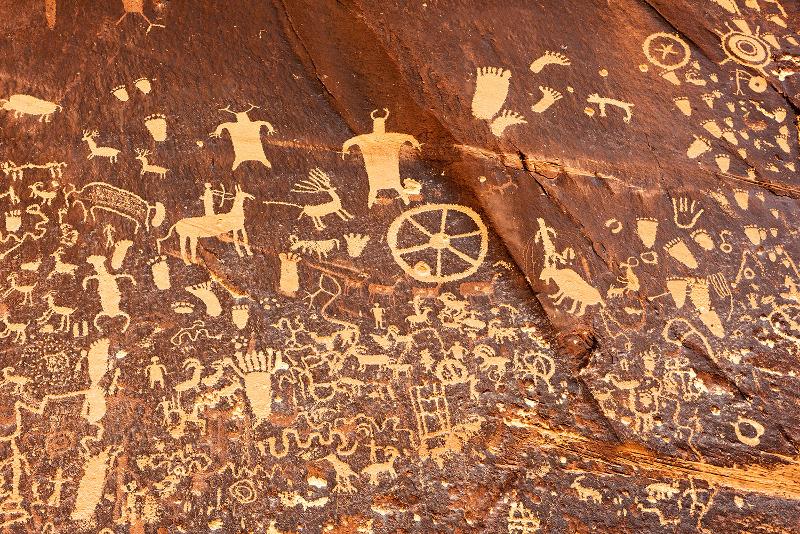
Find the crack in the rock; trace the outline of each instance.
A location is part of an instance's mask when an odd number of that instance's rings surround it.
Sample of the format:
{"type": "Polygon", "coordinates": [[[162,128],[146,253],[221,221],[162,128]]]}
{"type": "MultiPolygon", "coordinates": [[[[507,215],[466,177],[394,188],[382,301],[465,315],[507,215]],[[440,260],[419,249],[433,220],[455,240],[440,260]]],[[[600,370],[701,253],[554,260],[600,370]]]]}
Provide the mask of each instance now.
{"type": "Polygon", "coordinates": [[[625,476],[641,476],[642,472],[655,477],[681,480],[691,476],[703,480],[708,484],[785,499],[800,500],[800,463],[797,458],[773,455],[780,462],[767,465],[756,464],[725,466],[673,457],[660,455],[640,445],[631,443],[618,444],[605,442],[572,432],[551,428],[540,421],[528,420],[521,414],[506,410],[505,421],[510,427],[524,429],[527,434],[521,438],[529,448],[554,449],[575,454],[583,458],[614,466],[616,473],[625,476]]]}

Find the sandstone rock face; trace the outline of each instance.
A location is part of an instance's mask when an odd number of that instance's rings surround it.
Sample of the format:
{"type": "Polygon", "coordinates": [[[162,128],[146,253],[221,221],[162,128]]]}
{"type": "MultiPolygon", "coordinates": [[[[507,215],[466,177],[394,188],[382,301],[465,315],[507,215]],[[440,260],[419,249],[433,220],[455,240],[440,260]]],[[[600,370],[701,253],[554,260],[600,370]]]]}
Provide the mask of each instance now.
{"type": "Polygon", "coordinates": [[[0,531],[57,533],[292,532],[798,532],[800,491],[800,282],[798,238],[800,66],[800,6],[788,0],[540,0],[536,2],[323,2],[0,0],[0,171],[0,357],[3,422],[0,428],[0,531]]]}

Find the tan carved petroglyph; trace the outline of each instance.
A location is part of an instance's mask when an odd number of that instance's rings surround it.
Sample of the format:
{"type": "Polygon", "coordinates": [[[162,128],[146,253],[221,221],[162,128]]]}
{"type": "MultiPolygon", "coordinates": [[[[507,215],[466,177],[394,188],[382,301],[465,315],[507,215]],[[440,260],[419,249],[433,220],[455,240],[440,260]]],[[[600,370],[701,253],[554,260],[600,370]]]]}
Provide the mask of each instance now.
{"type": "Polygon", "coordinates": [[[542,93],[542,97],[530,108],[536,113],[543,113],[559,100],[563,98],[562,93],[551,88],[542,86],[539,86],[539,89],[542,93]]]}
{"type": "Polygon", "coordinates": [[[151,154],[150,151],[142,149],[136,149],[136,159],[140,161],[141,167],[140,175],[144,176],[147,173],[151,173],[162,179],[166,177],[166,173],[170,170],[167,168],[149,163],[148,158],[151,154]]]}
{"type": "Polygon", "coordinates": [[[617,107],[623,110],[625,114],[623,120],[626,124],[631,122],[632,118],[632,111],[634,104],[616,99],[607,97],[602,97],[595,93],[587,97],[587,102],[597,104],[599,108],[601,117],[607,117],[606,108],[608,106],[612,106],[617,107]]]}
{"type": "Polygon", "coordinates": [[[544,254],[544,265],[539,277],[545,283],[554,282],[558,289],[551,297],[557,307],[566,299],[572,300],[572,305],[567,312],[579,316],[584,314],[587,307],[595,305],[606,306],[598,290],[590,285],[575,271],[569,268],[560,268],[559,265],[565,263],[570,256],[575,257],[571,249],[567,249],[562,253],[558,253],[550,238],[557,237],[556,231],[547,226],[544,220],[540,218],[538,220],[539,228],[536,234],[535,240],[542,243],[544,254]]]}
{"type": "Polygon", "coordinates": [[[420,206],[405,212],[391,223],[387,235],[387,242],[395,260],[405,272],[415,279],[424,282],[440,282],[457,280],[474,274],[482,264],[488,249],[488,235],[487,230],[479,215],[469,208],[457,205],[444,204],[420,206]],[[470,226],[463,231],[449,231],[450,226],[464,223],[470,226]],[[421,258],[428,251],[432,254],[431,258],[420,259],[414,264],[414,258],[421,258]],[[407,239],[416,234],[411,243],[421,241],[421,243],[406,245],[407,239]],[[424,219],[430,219],[427,223],[431,227],[426,227],[424,219]],[[434,265],[427,263],[435,261],[434,265]]]}
{"type": "Polygon", "coordinates": [[[373,129],[371,133],[358,135],[345,141],[342,148],[342,158],[349,154],[352,147],[358,146],[361,151],[369,181],[369,193],[367,207],[371,208],[376,201],[378,191],[388,189],[395,190],[406,205],[411,201],[401,182],[399,167],[400,152],[403,146],[407,144],[418,150],[423,146],[411,135],[386,131],[386,121],[389,116],[389,109],[383,108],[384,116],[380,117],[376,114],[378,110],[372,111],[370,115],[373,121],[373,129]]]}
{"type": "Polygon", "coordinates": [[[344,209],[336,187],[332,186],[329,176],[320,169],[316,168],[309,171],[309,179],[296,183],[291,192],[316,194],[323,193],[329,196],[330,200],[324,203],[303,205],[274,201],[264,201],[265,204],[275,204],[292,206],[302,209],[298,219],[305,216],[311,219],[316,229],[322,231],[325,227],[322,218],[328,215],[337,215],[341,220],[346,221],[351,220],[354,216],[344,209]]]}
{"type": "Polygon", "coordinates": [[[148,24],[146,31],[147,35],[154,28],[165,28],[164,24],[159,24],[152,22],[148,16],[144,13],[145,0],[122,0],[123,15],[117,20],[116,24],[118,25],[130,14],[141,16],[148,24]]]}
{"type": "Polygon", "coordinates": [[[502,68],[494,67],[486,67],[477,69],[476,85],[472,100],[472,113],[476,118],[491,121],[493,117],[499,113],[506,99],[509,89],[511,75],[511,71],[502,68]]]}
{"type": "MultiPolygon", "coordinates": [[[[520,114],[514,111],[505,109],[493,119],[490,125],[490,129],[493,134],[498,137],[501,137],[506,129],[510,126],[527,123],[524,117],[520,114]]],[[[542,108],[543,111],[546,108],[542,108]]]]}
{"type": "Polygon", "coordinates": [[[97,157],[107,158],[111,164],[116,163],[120,150],[110,147],[102,146],[98,146],[95,140],[99,135],[99,132],[95,130],[91,131],[88,130],[83,133],[82,141],[86,142],[90,152],[87,158],[90,159],[97,157]]]}
{"type": "Polygon", "coordinates": [[[58,104],[46,101],[30,95],[22,94],[15,94],[6,99],[0,99],[0,108],[9,111],[13,111],[16,118],[25,115],[38,116],[40,122],[50,122],[51,118],[54,113],[62,111],[63,108],[58,104]]]}
{"type": "Polygon", "coordinates": [[[646,38],[642,46],[643,51],[648,61],[655,66],[661,69],[660,75],[674,85],[680,85],[680,80],[675,72],[690,63],[691,53],[689,46],[679,35],[669,33],[659,32],[650,35],[646,38]]]}
{"type": "Polygon", "coordinates": [[[537,74],[541,72],[546,66],[551,65],[570,66],[571,62],[568,57],[561,53],[548,50],[530,64],[530,69],[532,72],[537,74]]]}
{"type": "Polygon", "coordinates": [[[245,221],[244,204],[245,200],[254,200],[254,196],[244,192],[238,185],[235,196],[229,212],[217,215],[206,215],[198,217],[191,217],[180,220],[171,227],[165,236],[157,240],[160,252],[161,243],[170,237],[173,233],[177,234],[182,258],[186,264],[197,261],[197,245],[200,238],[218,237],[222,235],[230,233],[237,253],[240,257],[244,255],[242,248],[246,254],[252,255],[248,236],[244,225],[245,221]]]}
{"type": "Polygon", "coordinates": [[[266,156],[261,139],[261,129],[266,127],[268,135],[275,134],[275,129],[268,121],[253,121],[249,118],[248,113],[259,106],[251,105],[246,111],[234,112],[227,106],[219,110],[233,114],[236,118],[235,122],[229,122],[221,123],[209,137],[219,138],[225,130],[229,132],[235,155],[231,170],[236,170],[245,161],[258,161],[268,168],[273,168],[266,156]]]}

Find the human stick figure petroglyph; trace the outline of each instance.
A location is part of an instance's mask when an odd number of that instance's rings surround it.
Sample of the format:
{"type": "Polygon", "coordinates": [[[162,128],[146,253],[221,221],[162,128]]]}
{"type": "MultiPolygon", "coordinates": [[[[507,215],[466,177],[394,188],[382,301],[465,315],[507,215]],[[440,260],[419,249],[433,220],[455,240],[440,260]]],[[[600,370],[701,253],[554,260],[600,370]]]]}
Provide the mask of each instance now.
{"type": "Polygon", "coordinates": [[[268,135],[275,134],[275,129],[268,121],[252,121],[247,114],[258,106],[250,104],[249,110],[238,112],[232,111],[229,105],[219,110],[233,114],[236,118],[235,122],[227,122],[220,124],[209,136],[217,138],[221,137],[223,131],[228,131],[232,142],[235,155],[231,170],[236,170],[244,161],[258,161],[268,168],[273,167],[266,157],[261,139],[261,128],[266,127],[268,135]]]}
{"type": "Polygon", "coordinates": [[[228,213],[185,218],[174,224],[165,236],[156,240],[158,249],[160,254],[161,243],[170,237],[174,231],[178,235],[181,256],[186,264],[197,261],[196,252],[199,238],[217,237],[230,232],[237,254],[243,257],[242,246],[247,255],[252,255],[248,235],[245,228],[244,200],[254,200],[254,196],[246,193],[237,185],[232,207],[228,213]],[[241,245],[238,237],[241,236],[241,245]]]}
{"type": "Polygon", "coordinates": [[[345,221],[352,219],[353,215],[344,209],[340,198],[335,187],[331,184],[329,176],[319,168],[314,168],[309,173],[309,178],[295,184],[291,191],[298,193],[325,193],[330,197],[330,201],[319,204],[308,204],[304,205],[275,201],[263,201],[264,204],[273,204],[293,206],[302,209],[298,219],[307,216],[312,220],[316,229],[322,230],[326,228],[321,219],[326,216],[335,214],[345,221]]]}
{"type": "Polygon", "coordinates": [[[410,144],[413,148],[420,149],[422,145],[411,135],[393,132],[386,132],[386,121],[389,115],[388,109],[384,108],[385,115],[380,117],[376,115],[377,110],[373,110],[370,115],[373,121],[373,132],[355,136],[345,141],[342,148],[343,158],[348,154],[353,146],[358,146],[361,150],[369,181],[368,209],[376,202],[378,190],[391,189],[398,193],[406,206],[410,201],[409,196],[401,182],[399,166],[400,152],[403,145],[410,144]]]}

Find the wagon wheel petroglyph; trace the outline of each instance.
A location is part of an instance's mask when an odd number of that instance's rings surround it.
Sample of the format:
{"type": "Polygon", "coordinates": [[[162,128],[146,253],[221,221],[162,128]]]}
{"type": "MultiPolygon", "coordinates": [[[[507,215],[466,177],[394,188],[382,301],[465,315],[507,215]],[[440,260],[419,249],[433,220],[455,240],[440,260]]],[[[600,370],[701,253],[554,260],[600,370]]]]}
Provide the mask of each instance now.
{"type": "Polygon", "coordinates": [[[404,271],[418,281],[432,283],[458,280],[474,274],[483,262],[488,249],[488,232],[479,215],[471,209],[463,206],[451,204],[432,204],[411,209],[403,213],[391,223],[387,235],[387,241],[394,259],[404,271]],[[423,222],[438,214],[436,228],[430,230],[423,222]],[[420,257],[424,253],[435,256],[435,265],[432,266],[420,257]],[[457,220],[459,224],[467,223],[471,229],[467,230],[452,230],[457,220]],[[400,237],[406,237],[404,244],[400,244],[400,237]],[[476,237],[479,241],[476,247],[475,241],[476,237]]]}

